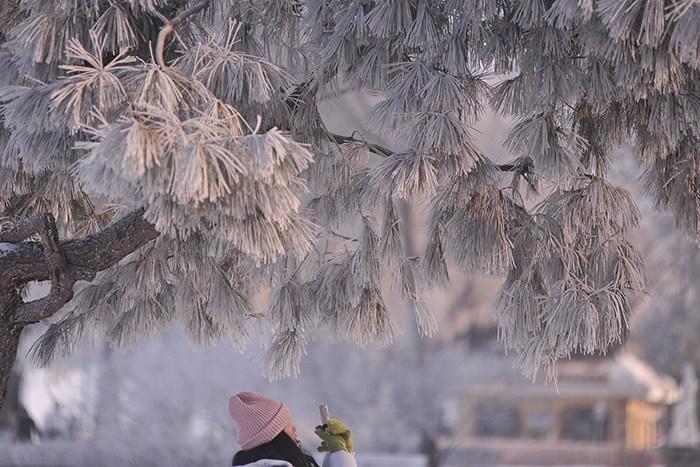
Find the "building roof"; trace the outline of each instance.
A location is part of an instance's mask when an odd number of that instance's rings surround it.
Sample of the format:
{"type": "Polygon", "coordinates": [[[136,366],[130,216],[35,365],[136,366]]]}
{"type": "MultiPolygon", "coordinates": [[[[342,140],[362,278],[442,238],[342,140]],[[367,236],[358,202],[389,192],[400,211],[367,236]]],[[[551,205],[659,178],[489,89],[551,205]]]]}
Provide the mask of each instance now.
{"type": "Polygon", "coordinates": [[[678,400],[680,391],[677,384],[671,377],[657,372],[637,356],[627,351],[621,351],[610,357],[572,359],[560,361],[557,366],[557,382],[546,383],[543,378],[533,382],[523,376],[512,358],[506,358],[493,355],[478,354],[468,357],[466,364],[470,367],[471,378],[461,393],[465,395],[501,397],[505,396],[521,398],[566,397],[605,399],[616,398],[644,400],[651,403],[672,404],[678,400]]]}

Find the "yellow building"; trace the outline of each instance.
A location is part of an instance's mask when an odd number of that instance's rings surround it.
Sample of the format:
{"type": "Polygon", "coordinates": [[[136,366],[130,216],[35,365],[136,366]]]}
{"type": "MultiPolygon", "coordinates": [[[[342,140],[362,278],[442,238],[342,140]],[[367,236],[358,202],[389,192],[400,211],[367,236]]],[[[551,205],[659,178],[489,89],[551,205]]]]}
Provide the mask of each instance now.
{"type": "Polygon", "coordinates": [[[511,360],[491,355],[470,357],[474,377],[450,403],[445,412],[451,435],[441,443],[452,453],[453,464],[459,465],[460,451],[466,456],[470,447],[493,452],[501,464],[562,465],[587,462],[602,465],[633,465],[637,467],[654,464],[652,449],[663,442],[664,423],[668,406],[676,402],[680,391],[672,378],[657,373],[632,353],[621,351],[610,357],[588,357],[562,361],[558,366],[557,384],[532,383],[522,376],[511,360]]]}

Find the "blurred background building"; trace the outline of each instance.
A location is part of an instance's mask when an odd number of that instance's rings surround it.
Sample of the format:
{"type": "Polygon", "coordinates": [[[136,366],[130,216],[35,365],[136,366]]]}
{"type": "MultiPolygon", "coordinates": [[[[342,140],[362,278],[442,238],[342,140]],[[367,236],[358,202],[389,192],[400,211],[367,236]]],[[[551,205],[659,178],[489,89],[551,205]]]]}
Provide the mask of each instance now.
{"type": "Polygon", "coordinates": [[[678,400],[679,388],[672,378],[657,373],[647,364],[629,352],[621,350],[611,356],[579,357],[559,363],[556,385],[524,380],[510,359],[495,355],[467,356],[468,364],[476,369],[448,410],[454,412],[452,422],[452,437],[442,439],[440,444],[444,447],[445,465],[470,465],[477,453],[490,452],[489,458],[500,465],[570,465],[651,466],[659,463],[658,447],[664,443],[664,435],[668,429],[668,408],[678,400]]]}

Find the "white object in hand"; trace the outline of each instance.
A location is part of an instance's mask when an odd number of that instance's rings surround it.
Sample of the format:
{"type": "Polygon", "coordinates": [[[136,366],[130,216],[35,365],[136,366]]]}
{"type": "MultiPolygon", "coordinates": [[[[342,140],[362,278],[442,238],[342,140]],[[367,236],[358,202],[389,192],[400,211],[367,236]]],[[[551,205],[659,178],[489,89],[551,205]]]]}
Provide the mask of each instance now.
{"type": "Polygon", "coordinates": [[[329,413],[328,406],[325,404],[320,404],[319,408],[322,424],[326,424],[329,418],[329,413]]]}

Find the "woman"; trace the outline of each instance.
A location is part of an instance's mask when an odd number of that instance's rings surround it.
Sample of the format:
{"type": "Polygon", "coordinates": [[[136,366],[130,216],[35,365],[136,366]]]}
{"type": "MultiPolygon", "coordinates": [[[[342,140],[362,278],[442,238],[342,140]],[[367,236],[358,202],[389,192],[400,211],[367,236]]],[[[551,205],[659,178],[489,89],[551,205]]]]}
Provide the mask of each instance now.
{"type": "MultiPolygon", "coordinates": [[[[241,449],[234,457],[232,466],[262,467],[319,467],[313,458],[299,448],[299,441],[289,409],[282,403],[253,392],[242,392],[229,398],[229,413],[237,425],[239,442],[241,449]]],[[[316,428],[316,433],[323,441],[320,450],[327,450],[328,452],[322,467],[357,467],[352,453],[351,432],[336,420],[329,420],[329,424],[316,428]]]]}

